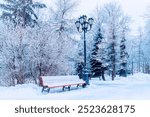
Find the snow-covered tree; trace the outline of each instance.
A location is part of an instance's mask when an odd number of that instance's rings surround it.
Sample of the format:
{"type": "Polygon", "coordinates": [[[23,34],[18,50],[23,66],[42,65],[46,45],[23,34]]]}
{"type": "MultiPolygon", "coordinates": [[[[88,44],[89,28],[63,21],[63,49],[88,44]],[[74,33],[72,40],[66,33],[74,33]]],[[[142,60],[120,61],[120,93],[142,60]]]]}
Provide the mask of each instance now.
{"type": "Polygon", "coordinates": [[[1,8],[5,10],[3,12],[1,16],[1,17],[3,20],[3,22],[7,23],[7,29],[10,31],[8,35],[6,39],[3,41],[5,41],[7,45],[5,46],[9,52],[12,51],[13,51],[14,55],[13,54],[12,59],[9,59],[12,56],[8,57],[7,61],[8,60],[11,60],[7,62],[10,63],[9,68],[13,69],[13,71],[11,70],[12,73],[15,73],[15,75],[12,75],[13,79],[17,80],[17,84],[23,84],[27,75],[26,70],[26,63],[29,61],[26,61],[26,55],[27,51],[26,49],[28,45],[28,43],[24,43],[26,40],[26,34],[29,35],[26,33],[27,29],[25,29],[29,26],[30,27],[35,27],[36,24],[37,26],[37,20],[38,18],[34,11],[35,8],[42,8],[46,7],[45,4],[44,4],[30,0],[5,0],[5,3],[0,5],[1,8]],[[15,37],[14,42],[13,42],[13,38],[15,37]],[[14,43],[10,43],[11,41],[14,43]],[[9,35],[9,34],[13,34],[11,35],[9,35]],[[17,69],[19,70],[16,70],[17,69]]]}
{"type": "MultiPolygon", "coordinates": [[[[105,70],[106,66],[106,55],[107,51],[106,50],[106,44],[103,36],[102,35],[101,29],[99,28],[95,37],[94,42],[95,40],[93,51],[92,49],[90,62],[91,66],[91,72],[93,77],[102,76],[102,71],[105,71],[106,69],[105,70]]],[[[106,80],[104,79],[106,78],[102,77],[103,80],[106,80]]]]}
{"type": "MultiPolygon", "coordinates": [[[[19,9],[16,5],[15,9],[21,13],[19,16],[14,11],[10,10],[10,17],[6,17],[3,17],[3,21],[8,20],[4,18],[11,20],[6,23],[10,25],[5,25],[1,26],[1,34],[0,38],[3,40],[1,45],[3,45],[2,50],[1,48],[2,53],[0,57],[4,59],[1,60],[1,65],[3,62],[2,74],[5,70],[8,72],[4,79],[6,84],[11,85],[20,84],[24,83],[28,80],[36,82],[37,78],[42,75],[61,75],[75,73],[74,64],[74,54],[76,51],[76,45],[77,41],[75,39],[74,34],[73,36],[75,27],[74,22],[70,17],[72,10],[75,6],[74,2],[63,0],[57,1],[57,5],[51,13],[51,17],[49,21],[42,21],[38,20],[39,25],[37,27],[31,28],[32,27],[29,22],[21,22],[24,24],[16,23],[15,28],[13,23],[9,23],[14,20],[16,21],[18,20],[10,18],[18,18],[22,17],[22,11],[19,11],[27,5],[29,9],[32,5],[32,8],[37,8],[40,3],[36,2],[27,4],[22,4],[23,1],[7,1],[11,5],[5,4],[1,4],[2,8],[6,9],[5,6],[9,7],[14,6],[13,4],[17,5],[21,5],[21,9],[19,9]],[[16,17],[13,16],[16,15],[16,17]]],[[[25,11],[30,15],[33,21],[36,15],[30,14],[26,9],[25,11]]],[[[42,8],[46,5],[41,5],[40,8],[42,8]]],[[[2,16],[5,16],[4,12],[2,16]]],[[[26,19],[22,20],[26,21],[26,19]]]]}
{"type": "Polygon", "coordinates": [[[75,0],[59,0],[55,2],[55,7],[51,9],[52,13],[52,18],[50,20],[51,24],[52,22],[52,27],[53,33],[56,43],[55,45],[57,46],[57,52],[55,53],[58,53],[57,60],[56,58],[59,67],[57,68],[61,71],[59,72],[65,73],[64,70],[67,71],[73,70],[70,67],[74,66],[75,59],[75,54],[77,45],[77,41],[75,39],[75,34],[76,28],[74,23],[74,19],[72,17],[71,19],[72,13],[73,11],[76,6],[77,5],[75,0]],[[58,58],[62,58],[64,59],[60,61],[58,58]],[[64,65],[65,64],[67,65],[64,65]],[[65,66],[67,67],[64,67],[65,66]]]}
{"type": "Polygon", "coordinates": [[[121,32],[122,24],[122,20],[126,17],[123,12],[119,4],[115,2],[110,3],[106,4],[102,10],[103,10],[103,15],[104,15],[106,20],[105,20],[104,24],[105,28],[105,36],[109,44],[108,45],[108,54],[109,60],[108,58],[109,69],[111,72],[112,80],[114,80],[116,75],[117,69],[118,67],[117,66],[119,62],[118,58],[119,54],[119,41],[121,33],[119,32],[121,32]]]}
{"type": "Polygon", "coordinates": [[[3,13],[2,14],[1,18],[6,21],[7,20],[8,22],[8,20],[12,22],[13,22],[14,26],[21,25],[23,27],[24,27],[28,26],[33,27],[37,24],[37,20],[38,18],[36,14],[35,13],[34,9],[37,8],[42,8],[46,7],[46,5],[38,2],[36,2],[32,0],[3,0],[7,3],[1,4],[0,3],[0,8],[4,9],[3,13]]]}
{"type": "Polygon", "coordinates": [[[127,76],[127,69],[128,71],[127,64],[128,61],[129,55],[126,48],[127,48],[127,42],[126,44],[129,28],[128,24],[129,26],[129,17],[123,17],[121,22],[121,26],[120,37],[121,38],[120,45],[120,62],[119,75],[125,77],[127,76]]]}
{"type": "Polygon", "coordinates": [[[120,44],[120,66],[119,75],[125,77],[127,76],[127,64],[128,54],[126,50],[126,42],[125,33],[123,30],[122,34],[123,32],[122,37],[120,44]]]}
{"type": "Polygon", "coordinates": [[[101,30],[99,29],[97,34],[96,35],[95,39],[93,40],[95,41],[93,50],[92,50],[90,63],[91,65],[91,70],[92,76],[100,76],[101,74],[101,69],[102,63],[100,59],[100,56],[98,52],[99,50],[99,46],[103,38],[101,32],[101,30]]]}
{"type": "MultiPolygon", "coordinates": [[[[23,63],[20,64],[20,63],[22,60],[22,58],[20,58],[20,53],[19,45],[20,45],[19,41],[20,35],[17,33],[19,29],[13,29],[8,27],[4,25],[0,27],[3,29],[0,30],[2,35],[1,38],[2,36],[3,45],[1,55],[3,57],[2,61],[3,65],[2,71],[3,69],[4,71],[3,70],[4,74],[6,69],[7,73],[2,77],[6,77],[6,81],[11,83],[7,83],[14,86],[15,82],[16,79],[18,83],[22,81],[23,79],[18,76],[21,76],[22,74],[22,68],[23,63]],[[15,40],[14,38],[15,36],[15,40]]],[[[21,52],[22,54],[23,54],[23,52],[21,52]]],[[[21,55],[21,57],[22,56],[24,55],[21,55]]]]}

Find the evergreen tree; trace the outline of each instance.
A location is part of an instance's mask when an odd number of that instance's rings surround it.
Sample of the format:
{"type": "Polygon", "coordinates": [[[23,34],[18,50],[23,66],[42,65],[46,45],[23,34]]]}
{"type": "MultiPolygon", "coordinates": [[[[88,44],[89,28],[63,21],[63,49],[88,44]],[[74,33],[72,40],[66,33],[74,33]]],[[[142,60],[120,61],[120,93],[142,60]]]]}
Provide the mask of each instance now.
{"type": "Polygon", "coordinates": [[[123,31],[121,42],[120,47],[120,66],[119,75],[125,77],[127,76],[127,61],[128,55],[126,51],[126,47],[125,42],[126,42],[125,35],[125,31],[123,31]]]}
{"type": "Polygon", "coordinates": [[[91,66],[91,72],[93,77],[102,76],[102,79],[105,80],[104,76],[104,72],[106,69],[106,63],[105,65],[106,59],[106,52],[104,39],[101,32],[101,29],[98,29],[98,34],[96,36],[94,41],[95,41],[94,47],[91,54],[91,58],[90,62],[91,66]]]}
{"type": "Polygon", "coordinates": [[[83,62],[79,62],[81,63],[78,63],[76,67],[76,71],[80,79],[84,78],[83,77],[83,69],[84,65],[83,62]]]}
{"type": "Polygon", "coordinates": [[[46,5],[38,2],[33,2],[33,0],[3,0],[8,3],[4,4],[0,4],[0,8],[4,9],[4,10],[1,16],[2,19],[5,20],[13,22],[14,27],[15,26],[20,25],[23,27],[24,27],[28,26],[33,27],[37,24],[37,20],[38,18],[34,11],[35,8],[42,8],[46,7],[46,5]]]}

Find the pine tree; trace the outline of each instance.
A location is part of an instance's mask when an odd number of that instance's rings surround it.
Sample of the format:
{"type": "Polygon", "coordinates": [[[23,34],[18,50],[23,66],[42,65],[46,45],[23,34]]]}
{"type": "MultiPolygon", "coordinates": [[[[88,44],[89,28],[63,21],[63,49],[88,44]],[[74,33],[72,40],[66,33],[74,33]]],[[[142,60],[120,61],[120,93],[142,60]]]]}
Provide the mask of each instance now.
{"type": "Polygon", "coordinates": [[[94,41],[95,41],[94,47],[91,54],[91,58],[90,62],[91,66],[91,72],[93,77],[102,76],[102,79],[105,80],[104,75],[103,77],[106,66],[106,62],[105,64],[106,60],[106,52],[104,39],[101,32],[101,29],[98,29],[98,34],[96,36],[94,41]]]}
{"type": "Polygon", "coordinates": [[[126,46],[125,41],[126,43],[125,35],[125,31],[123,31],[121,42],[120,47],[120,66],[119,75],[125,77],[127,76],[127,63],[128,53],[126,51],[126,46]]]}
{"type": "Polygon", "coordinates": [[[127,76],[127,61],[129,57],[129,54],[127,53],[126,46],[126,39],[127,33],[129,29],[128,25],[129,21],[129,18],[128,17],[124,17],[122,20],[121,37],[120,35],[121,39],[120,44],[120,64],[119,75],[125,77],[127,76]]]}
{"type": "Polygon", "coordinates": [[[20,25],[23,27],[24,27],[28,26],[33,27],[37,24],[37,20],[38,18],[34,11],[35,8],[42,8],[46,7],[46,5],[38,2],[33,2],[33,0],[5,0],[6,4],[0,4],[0,8],[4,9],[4,10],[1,16],[2,19],[5,20],[13,22],[14,27],[15,26],[20,25]]]}

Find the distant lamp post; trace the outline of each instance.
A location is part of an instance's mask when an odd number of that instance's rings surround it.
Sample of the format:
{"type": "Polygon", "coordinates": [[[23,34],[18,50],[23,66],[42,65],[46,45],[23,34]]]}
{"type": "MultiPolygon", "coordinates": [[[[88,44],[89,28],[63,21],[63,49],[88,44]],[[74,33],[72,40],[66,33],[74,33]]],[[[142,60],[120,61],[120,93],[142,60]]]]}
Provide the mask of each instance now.
{"type": "Polygon", "coordinates": [[[78,32],[82,33],[83,31],[84,35],[84,69],[83,74],[84,76],[83,77],[86,82],[86,84],[89,84],[88,72],[87,68],[86,64],[87,66],[86,57],[86,40],[85,33],[86,35],[87,31],[90,31],[92,27],[94,20],[93,18],[89,18],[87,21],[87,16],[85,15],[81,16],[75,23],[75,24],[77,28],[78,32]]]}

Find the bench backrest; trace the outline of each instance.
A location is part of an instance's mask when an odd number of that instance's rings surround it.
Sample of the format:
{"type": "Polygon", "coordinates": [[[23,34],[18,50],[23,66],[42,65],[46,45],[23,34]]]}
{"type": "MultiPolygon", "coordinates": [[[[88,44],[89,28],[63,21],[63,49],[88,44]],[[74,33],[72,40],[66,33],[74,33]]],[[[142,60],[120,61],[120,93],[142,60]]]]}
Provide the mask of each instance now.
{"type": "Polygon", "coordinates": [[[81,79],[79,79],[78,75],[70,75],[68,76],[42,76],[39,78],[40,86],[59,86],[71,84],[77,84],[84,83],[86,82],[81,79]]]}

